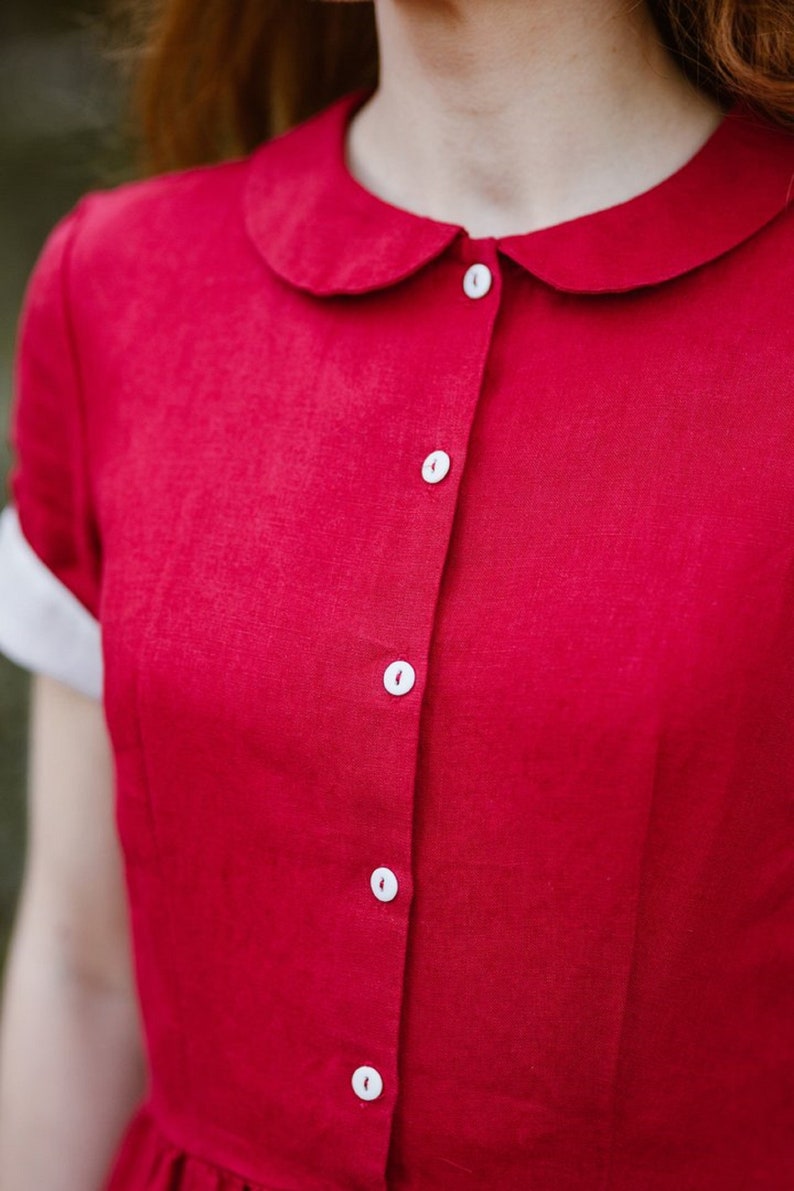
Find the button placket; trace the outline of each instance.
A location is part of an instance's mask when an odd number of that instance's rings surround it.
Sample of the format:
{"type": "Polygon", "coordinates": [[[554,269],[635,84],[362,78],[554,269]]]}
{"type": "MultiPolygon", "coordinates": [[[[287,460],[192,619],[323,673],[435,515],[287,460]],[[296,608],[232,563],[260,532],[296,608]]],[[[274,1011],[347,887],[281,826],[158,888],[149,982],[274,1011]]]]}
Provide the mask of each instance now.
{"type": "MultiPolygon", "coordinates": [[[[385,666],[382,678],[385,690],[396,698],[406,695],[416,686],[416,672],[412,664],[404,658],[397,658],[385,666]]],[[[476,262],[465,268],[462,279],[464,295],[473,300],[484,298],[493,289],[496,278],[491,268],[482,262],[476,262]]],[[[377,1069],[369,1065],[361,1065],[354,1070],[351,1077],[352,1088],[359,1100],[365,1102],[376,1100],[383,1095],[383,1077],[377,1069]]],[[[381,903],[392,903],[398,895],[399,881],[395,872],[383,864],[372,870],[368,878],[372,896],[381,903]]],[[[421,462],[420,477],[428,485],[437,485],[447,477],[451,469],[451,456],[447,450],[436,448],[429,452],[421,462]]],[[[492,322],[492,315],[487,316],[488,325],[492,322]]]]}

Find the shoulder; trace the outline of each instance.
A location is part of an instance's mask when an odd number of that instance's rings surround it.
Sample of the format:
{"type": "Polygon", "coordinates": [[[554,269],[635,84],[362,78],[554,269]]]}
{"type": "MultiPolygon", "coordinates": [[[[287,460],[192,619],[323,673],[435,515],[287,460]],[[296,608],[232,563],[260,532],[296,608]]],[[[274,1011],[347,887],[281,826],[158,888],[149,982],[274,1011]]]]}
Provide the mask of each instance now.
{"type": "Polygon", "coordinates": [[[71,225],[73,240],[71,251],[76,271],[87,267],[94,271],[129,269],[135,274],[143,267],[161,266],[190,246],[195,248],[234,232],[241,219],[241,197],[251,158],[247,157],[218,164],[198,166],[91,190],[85,193],[53,230],[56,237],[62,238],[71,225]]]}
{"type": "Polygon", "coordinates": [[[246,231],[242,201],[250,156],[214,165],[195,167],[88,191],[53,225],[42,246],[26,284],[17,330],[17,355],[28,371],[65,374],[69,367],[79,368],[84,392],[91,388],[91,378],[99,374],[103,388],[131,362],[145,363],[157,351],[171,350],[179,332],[185,334],[203,309],[226,309],[247,277],[259,278],[262,265],[246,231]]]}

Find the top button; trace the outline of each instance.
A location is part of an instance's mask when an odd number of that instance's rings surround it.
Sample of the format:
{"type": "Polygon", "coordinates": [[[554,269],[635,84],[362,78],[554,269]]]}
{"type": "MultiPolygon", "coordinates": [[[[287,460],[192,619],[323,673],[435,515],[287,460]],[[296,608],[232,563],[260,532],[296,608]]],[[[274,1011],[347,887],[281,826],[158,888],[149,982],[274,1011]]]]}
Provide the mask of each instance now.
{"type": "Polygon", "coordinates": [[[467,296],[474,299],[484,297],[491,288],[493,279],[491,271],[486,264],[475,263],[466,270],[463,281],[463,289],[467,296]]]}

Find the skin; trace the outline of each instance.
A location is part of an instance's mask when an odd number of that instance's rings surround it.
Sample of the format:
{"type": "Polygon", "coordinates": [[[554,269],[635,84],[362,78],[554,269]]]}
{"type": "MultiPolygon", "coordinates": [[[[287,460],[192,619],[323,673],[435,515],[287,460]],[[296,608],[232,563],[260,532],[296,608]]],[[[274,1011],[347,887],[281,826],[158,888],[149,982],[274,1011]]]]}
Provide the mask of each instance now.
{"type": "Polygon", "coordinates": [[[347,144],[348,167],[364,187],[398,207],[465,227],[475,238],[528,232],[622,202],[662,181],[690,158],[718,126],[724,113],[713,100],[694,88],[662,45],[647,6],[630,0],[374,0],[380,47],[380,80],[376,92],[351,121],[347,144]]]}

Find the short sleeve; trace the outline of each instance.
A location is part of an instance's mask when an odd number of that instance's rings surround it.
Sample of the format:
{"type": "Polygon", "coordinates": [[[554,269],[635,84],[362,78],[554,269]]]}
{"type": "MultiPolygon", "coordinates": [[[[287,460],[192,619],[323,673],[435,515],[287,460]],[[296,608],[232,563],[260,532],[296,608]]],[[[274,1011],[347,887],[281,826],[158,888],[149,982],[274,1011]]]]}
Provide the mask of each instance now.
{"type": "Polygon", "coordinates": [[[99,615],[101,568],[100,540],[91,497],[90,462],[86,454],[86,425],[78,354],[70,311],[69,259],[86,200],[81,200],[50,232],[30,276],[22,304],[14,355],[14,380],[8,436],[12,456],[5,506],[0,513],[0,650],[14,662],[30,670],[47,674],[94,698],[101,698],[103,681],[99,615]]]}

